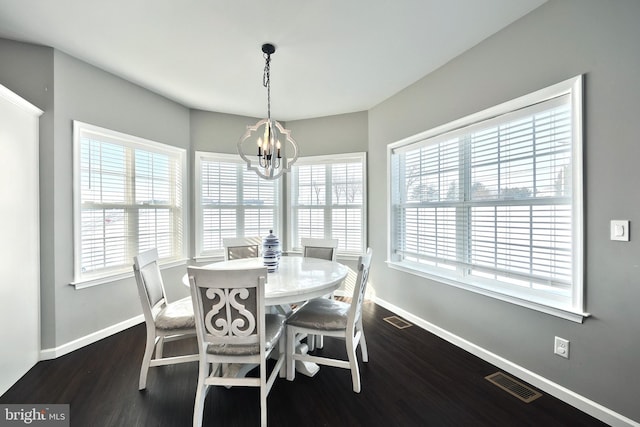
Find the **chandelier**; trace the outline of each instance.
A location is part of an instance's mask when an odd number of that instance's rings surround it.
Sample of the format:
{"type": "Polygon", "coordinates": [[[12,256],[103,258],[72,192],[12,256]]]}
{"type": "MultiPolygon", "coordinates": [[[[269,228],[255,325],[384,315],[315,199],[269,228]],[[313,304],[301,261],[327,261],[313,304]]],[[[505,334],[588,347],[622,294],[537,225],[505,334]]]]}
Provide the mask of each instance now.
{"type": "Polygon", "coordinates": [[[265,61],[263,77],[263,85],[267,90],[267,118],[259,121],[253,126],[247,126],[246,131],[237,144],[238,153],[247,164],[247,169],[255,171],[260,177],[270,180],[279,178],[284,173],[289,170],[298,157],[298,148],[295,141],[290,135],[290,131],[286,129],[278,122],[271,119],[270,74],[270,66],[271,56],[275,51],[275,45],[267,43],[262,45],[262,50],[265,61]]]}

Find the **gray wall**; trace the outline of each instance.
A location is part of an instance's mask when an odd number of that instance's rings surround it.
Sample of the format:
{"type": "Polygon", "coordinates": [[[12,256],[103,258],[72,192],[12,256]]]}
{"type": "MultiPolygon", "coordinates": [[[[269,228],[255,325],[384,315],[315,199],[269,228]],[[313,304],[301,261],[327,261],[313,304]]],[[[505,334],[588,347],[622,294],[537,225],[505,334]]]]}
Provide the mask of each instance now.
{"type": "MultiPolygon", "coordinates": [[[[73,152],[72,120],[77,120],[189,150],[189,109],[60,52],[54,51],[55,111],[53,191],[53,228],[44,223],[43,232],[54,236],[54,251],[41,254],[47,260],[53,259],[54,271],[48,270],[42,287],[55,287],[55,347],[140,314],[141,310],[134,279],[130,278],[103,285],[77,290],[69,285],[73,278],[73,212],[73,194],[72,190],[73,152]]],[[[166,271],[165,282],[170,290],[182,296],[181,282],[172,280],[172,271],[166,271]]]]}
{"type": "MultiPolygon", "coordinates": [[[[69,285],[73,278],[73,210],[72,173],[73,167],[72,120],[79,120],[145,138],[188,149],[189,145],[189,109],[53,49],[0,39],[0,82],[45,111],[41,119],[40,134],[41,284],[41,329],[43,350],[52,349],[142,314],[133,277],[103,285],[77,290],[69,285]]],[[[184,269],[175,268],[164,271],[170,298],[186,296],[188,291],[179,281],[184,269]]]]}
{"type": "Polygon", "coordinates": [[[310,156],[357,152],[366,152],[368,148],[368,112],[353,113],[286,122],[287,127],[298,144],[301,156],[310,156]]]}
{"type": "MultiPolygon", "coordinates": [[[[281,122],[291,133],[299,147],[299,156],[305,156],[357,152],[362,152],[368,150],[368,116],[367,112],[352,113],[309,119],[281,122]]],[[[191,146],[194,151],[207,151],[233,154],[237,153],[237,142],[243,134],[247,125],[253,125],[262,118],[247,117],[221,113],[196,110],[191,110],[190,119],[190,134],[191,146]]]]}
{"type": "MultiPolygon", "coordinates": [[[[369,233],[375,255],[370,278],[380,298],[498,355],[634,420],[640,420],[640,407],[637,403],[640,389],[640,371],[637,367],[640,353],[640,281],[639,277],[640,235],[631,234],[631,242],[625,243],[609,241],[609,219],[630,219],[632,224],[640,224],[640,199],[637,195],[637,184],[640,180],[639,108],[640,90],[638,75],[640,68],[640,3],[636,0],[551,0],[540,8],[369,111],[369,170],[386,171],[386,145],[398,140],[580,74],[585,74],[585,130],[586,310],[593,315],[581,325],[391,269],[385,265],[386,233],[369,233]],[[552,354],[554,335],[571,340],[571,358],[567,360],[552,354]]],[[[386,192],[369,192],[369,230],[386,230],[386,192]]],[[[386,188],[386,173],[369,173],[369,188],[386,188]]]]}
{"type": "Polygon", "coordinates": [[[53,236],[47,231],[52,229],[53,216],[48,214],[53,203],[53,182],[51,178],[53,171],[53,135],[54,117],[53,110],[54,100],[53,59],[54,51],[50,48],[0,39],[0,83],[7,87],[44,111],[40,119],[39,136],[40,151],[39,155],[40,169],[39,183],[40,189],[40,207],[41,287],[41,319],[42,347],[51,346],[54,340],[55,311],[53,303],[46,303],[54,300],[55,294],[52,286],[41,286],[47,275],[46,271],[53,271],[52,258],[46,258],[41,255],[46,252],[53,253],[53,236]]]}
{"type": "Polygon", "coordinates": [[[196,110],[191,110],[190,117],[190,141],[193,151],[207,151],[211,152],[232,154],[237,153],[237,143],[245,131],[247,125],[254,125],[260,118],[245,117],[229,114],[196,110]]]}
{"type": "MultiPolygon", "coordinates": [[[[368,148],[368,116],[367,112],[352,113],[311,119],[281,122],[288,129],[298,145],[300,156],[310,156],[341,153],[366,152],[368,148]]],[[[236,144],[245,131],[247,125],[253,125],[261,118],[253,118],[221,113],[191,110],[191,146],[194,151],[206,151],[232,154],[237,153],[236,144]]],[[[195,229],[191,228],[192,253],[195,253],[195,229]]],[[[281,242],[288,242],[287,231],[285,227],[280,238],[281,242]]],[[[191,165],[191,182],[194,182],[193,154],[190,159],[191,165]]],[[[355,268],[355,261],[341,260],[351,267],[355,268]]],[[[287,212],[283,209],[284,223],[287,223],[287,212]]],[[[191,214],[191,223],[195,225],[195,213],[191,214]]],[[[280,179],[283,191],[286,179],[280,179]]],[[[191,200],[195,200],[195,195],[192,188],[192,196],[191,200]]],[[[282,202],[286,204],[286,191],[282,202]]]]}

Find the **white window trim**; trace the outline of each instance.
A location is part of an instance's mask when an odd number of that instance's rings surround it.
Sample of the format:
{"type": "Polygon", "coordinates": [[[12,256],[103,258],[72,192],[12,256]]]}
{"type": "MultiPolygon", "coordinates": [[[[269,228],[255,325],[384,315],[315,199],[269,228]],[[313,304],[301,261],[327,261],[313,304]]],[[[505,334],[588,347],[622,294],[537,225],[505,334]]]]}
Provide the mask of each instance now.
{"type": "Polygon", "coordinates": [[[583,238],[583,173],[582,169],[583,159],[582,151],[583,127],[583,77],[580,75],[548,87],[451,122],[387,145],[387,265],[391,268],[450,285],[576,322],[580,323],[591,314],[584,311],[583,238]],[[572,296],[573,303],[571,307],[558,307],[530,300],[526,296],[510,295],[498,292],[486,287],[474,286],[459,281],[433,274],[423,267],[393,260],[392,209],[391,197],[392,193],[392,153],[399,148],[430,138],[465,127],[474,123],[491,119],[500,115],[566,94],[571,95],[572,115],[572,171],[574,179],[572,189],[573,208],[572,217],[574,229],[572,240],[573,249],[572,272],[573,277],[572,296]]]}
{"type": "MultiPolygon", "coordinates": [[[[200,207],[202,202],[201,185],[202,160],[207,159],[213,159],[230,163],[235,163],[241,165],[247,165],[237,154],[220,153],[200,151],[196,151],[194,158],[195,182],[194,193],[195,227],[195,254],[194,258],[195,262],[220,261],[224,259],[224,248],[211,254],[203,254],[203,235],[202,230],[203,222],[202,213],[200,207]]],[[[278,191],[278,196],[276,200],[278,213],[276,216],[278,218],[277,225],[278,229],[274,231],[279,233],[279,230],[283,230],[282,208],[283,200],[283,193],[281,185],[278,191]]]]}
{"type": "MultiPolygon", "coordinates": [[[[368,182],[367,178],[368,174],[367,165],[367,152],[353,152],[351,153],[346,153],[323,155],[299,157],[294,166],[305,165],[330,164],[333,163],[337,164],[344,163],[346,159],[353,159],[359,162],[363,165],[363,189],[362,212],[363,219],[361,232],[362,250],[363,254],[368,246],[367,238],[368,234],[367,230],[368,218],[367,186],[368,182]]],[[[287,225],[287,253],[294,254],[302,254],[302,248],[293,246],[293,225],[290,219],[287,225]]],[[[292,210],[292,190],[293,186],[291,172],[287,176],[287,187],[286,191],[287,197],[287,213],[290,217],[292,210]]],[[[348,252],[337,250],[337,258],[345,260],[357,260],[361,253],[348,252]]]]}
{"type": "Polygon", "coordinates": [[[142,147],[147,147],[152,151],[172,152],[177,155],[182,166],[182,210],[183,240],[182,250],[177,259],[161,262],[162,268],[169,268],[187,264],[187,248],[189,244],[187,231],[188,227],[189,206],[187,202],[189,191],[187,175],[186,150],[181,148],[138,137],[109,129],[74,120],[73,125],[73,212],[74,218],[73,222],[74,232],[74,280],[69,283],[77,290],[112,282],[134,276],[132,269],[122,268],[117,270],[81,277],[80,267],[81,263],[81,256],[79,248],[81,244],[80,218],[81,214],[81,177],[79,172],[81,149],[80,138],[83,131],[100,134],[111,140],[120,140],[136,144],[142,147]]]}

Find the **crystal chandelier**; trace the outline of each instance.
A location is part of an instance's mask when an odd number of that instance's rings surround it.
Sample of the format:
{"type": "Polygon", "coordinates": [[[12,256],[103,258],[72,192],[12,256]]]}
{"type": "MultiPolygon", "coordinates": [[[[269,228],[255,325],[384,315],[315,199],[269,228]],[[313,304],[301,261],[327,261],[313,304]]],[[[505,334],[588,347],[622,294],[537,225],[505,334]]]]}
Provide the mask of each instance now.
{"type": "Polygon", "coordinates": [[[263,86],[267,88],[267,118],[261,120],[252,126],[248,126],[245,133],[237,144],[238,153],[247,164],[247,168],[254,171],[261,177],[269,180],[276,179],[289,170],[298,157],[298,148],[296,142],[290,135],[290,131],[286,129],[278,122],[271,119],[270,100],[270,66],[271,56],[275,51],[275,46],[269,43],[261,45],[265,60],[265,66],[263,76],[263,86]]]}

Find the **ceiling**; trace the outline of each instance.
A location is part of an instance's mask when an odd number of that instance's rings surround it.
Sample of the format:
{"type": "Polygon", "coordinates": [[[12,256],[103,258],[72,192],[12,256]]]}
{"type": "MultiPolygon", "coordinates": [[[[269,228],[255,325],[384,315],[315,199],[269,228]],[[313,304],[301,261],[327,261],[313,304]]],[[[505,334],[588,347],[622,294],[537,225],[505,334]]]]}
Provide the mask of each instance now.
{"type": "Polygon", "coordinates": [[[542,4],[547,0],[195,0],[0,0],[0,37],[50,46],[137,84],[191,108],[257,117],[266,117],[266,89],[261,85],[264,62],[260,46],[266,41],[275,44],[277,49],[271,60],[271,115],[278,120],[294,120],[367,110],[396,93],[542,4]]]}

